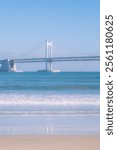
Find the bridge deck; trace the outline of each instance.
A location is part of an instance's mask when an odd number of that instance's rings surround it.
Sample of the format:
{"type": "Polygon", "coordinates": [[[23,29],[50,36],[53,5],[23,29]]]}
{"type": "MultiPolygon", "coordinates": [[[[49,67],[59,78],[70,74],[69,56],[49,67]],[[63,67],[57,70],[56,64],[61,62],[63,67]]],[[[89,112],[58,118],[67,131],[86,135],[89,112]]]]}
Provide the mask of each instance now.
{"type": "Polygon", "coordinates": [[[96,61],[100,60],[100,56],[83,56],[79,57],[60,57],[46,58],[34,58],[20,59],[14,59],[10,61],[13,61],[15,63],[26,63],[30,62],[28,63],[33,62],[52,62],[67,61],[96,61]]]}

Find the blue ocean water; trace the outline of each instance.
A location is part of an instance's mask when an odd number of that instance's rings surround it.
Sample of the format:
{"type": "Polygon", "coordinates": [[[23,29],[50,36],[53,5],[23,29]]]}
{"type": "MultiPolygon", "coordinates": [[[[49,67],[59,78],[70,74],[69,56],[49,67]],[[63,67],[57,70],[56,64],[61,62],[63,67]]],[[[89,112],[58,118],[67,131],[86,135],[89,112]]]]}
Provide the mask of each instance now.
{"type": "Polygon", "coordinates": [[[63,133],[68,134],[72,133],[73,134],[79,133],[78,134],[85,132],[86,133],[95,133],[99,132],[99,115],[100,109],[99,104],[100,82],[100,76],[99,72],[60,72],[56,73],[48,72],[20,72],[18,73],[0,73],[0,134],[46,134],[44,133],[58,134],[63,133]],[[87,128],[85,127],[87,123],[87,128]],[[34,130],[30,130],[33,128],[34,130]]]}
{"type": "Polygon", "coordinates": [[[25,90],[25,92],[29,91],[34,92],[39,92],[37,93],[45,92],[49,92],[47,91],[54,93],[60,92],[63,93],[78,93],[89,94],[93,93],[95,94],[99,94],[99,83],[100,77],[98,72],[63,72],[57,73],[47,72],[49,73],[43,72],[24,72],[20,73],[0,73],[0,89],[1,93],[4,92],[8,92],[15,93],[15,92],[19,93],[25,90]]]}

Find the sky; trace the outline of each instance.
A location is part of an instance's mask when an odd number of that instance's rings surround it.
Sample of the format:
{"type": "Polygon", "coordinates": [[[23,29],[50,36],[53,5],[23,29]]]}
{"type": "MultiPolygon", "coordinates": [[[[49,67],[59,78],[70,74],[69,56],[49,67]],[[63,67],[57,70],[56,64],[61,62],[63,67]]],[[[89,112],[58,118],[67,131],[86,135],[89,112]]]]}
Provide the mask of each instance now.
{"type": "MultiPolygon", "coordinates": [[[[60,45],[61,49],[64,47],[63,49],[70,49],[74,54],[79,55],[100,55],[100,51],[99,49],[100,45],[99,41],[100,31],[99,27],[100,21],[99,23],[100,17],[100,7],[99,0],[0,0],[0,59],[12,58],[16,58],[20,55],[26,52],[37,45],[46,38],[53,41],[53,44],[60,45]]],[[[62,65],[59,63],[54,64],[54,68],[69,71],[99,71],[99,62],[70,62],[68,63],[62,63],[62,65]]],[[[38,69],[39,65],[42,70],[44,64],[21,64],[18,66],[20,70],[21,69],[25,70],[30,68],[34,69],[38,69]]]]}

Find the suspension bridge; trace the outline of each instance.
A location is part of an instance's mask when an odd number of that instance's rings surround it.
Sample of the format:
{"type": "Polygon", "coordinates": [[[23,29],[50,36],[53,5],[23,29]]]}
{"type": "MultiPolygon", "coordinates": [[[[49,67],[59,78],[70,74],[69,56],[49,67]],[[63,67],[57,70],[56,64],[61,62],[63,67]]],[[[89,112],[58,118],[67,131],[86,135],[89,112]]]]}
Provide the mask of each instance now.
{"type": "MultiPolygon", "coordinates": [[[[50,72],[54,71],[52,66],[53,66],[54,61],[55,62],[62,62],[79,61],[98,61],[100,60],[100,56],[71,56],[73,55],[67,56],[69,55],[63,56],[59,56],[61,55],[57,56],[53,55],[53,44],[51,40],[45,40],[44,43],[44,56],[25,58],[20,58],[14,59],[16,58],[10,59],[6,59],[0,60],[0,72],[16,72],[18,71],[16,65],[16,64],[21,63],[34,63],[38,62],[41,63],[41,62],[45,63],[45,66],[44,71],[50,71],[50,72]]],[[[31,53],[30,51],[27,53],[31,53]]],[[[22,55],[23,57],[26,55],[22,55]]]]}

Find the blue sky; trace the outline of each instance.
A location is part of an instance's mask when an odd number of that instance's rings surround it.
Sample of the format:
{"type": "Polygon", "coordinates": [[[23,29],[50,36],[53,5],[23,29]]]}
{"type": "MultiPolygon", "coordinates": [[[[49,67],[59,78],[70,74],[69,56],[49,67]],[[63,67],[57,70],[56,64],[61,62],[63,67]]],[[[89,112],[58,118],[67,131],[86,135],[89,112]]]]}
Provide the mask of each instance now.
{"type": "MultiPolygon", "coordinates": [[[[9,58],[19,55],[30,49],[39,43],[46,38],[53,40],[54,43],[59,43],[59,45],[64,45],[65,48],[73,49],[74,53],[84,55],[88,54],[89,55],[99,55],[99,8],[100,10],[99,4],[99,0],[0,0],[0,59],[9,58]]],[[[64,62],[62,69],[60,64],[55,64],[55,68],[66,70],[91,71],[99,71],[99,62],[87,62],[89,63],[83,62],[75,62],[73,63],[69,63],[69,68],[64,62]],[[87,63],[87,68],[86,66],[87,63]]],[[[26,65],[22,64],[21,69],[30,68],[26,65]]],[[[35,65],[31,67],[35,70],[35,65]]]]}

